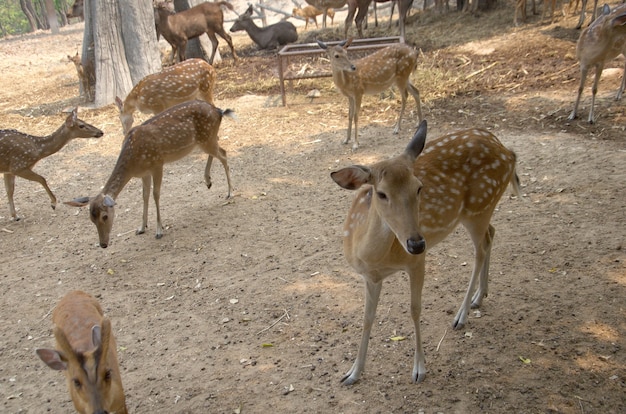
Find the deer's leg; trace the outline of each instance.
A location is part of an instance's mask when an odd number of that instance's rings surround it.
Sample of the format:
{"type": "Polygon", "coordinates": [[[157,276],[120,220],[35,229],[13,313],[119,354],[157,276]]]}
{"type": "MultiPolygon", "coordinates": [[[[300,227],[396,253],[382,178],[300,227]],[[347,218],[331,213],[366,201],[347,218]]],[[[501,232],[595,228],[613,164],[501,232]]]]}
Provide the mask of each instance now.
{"type": "Polygon", "coordinates": [[[180,43],[177,45],[178,49],[179,58],[179,62],[184,62],[182,61],[186,60],[186,47],[188,40],[186,39],[181,39],[180,43]]]}
{"type": "Polygon", "coordinates": [[[585,18],[585,12],[587,0],[582,0],[582,8],[580,16],[576,29],[580,29],[582,26],[584,22],[585,18]]]}
{"type": "Polygon", "coordinates": [[[359,8],[355,21],[355,25],[357,28],[359,34],[359,38],[363,38],[363,25],[365,19],[365,23],[367,23],[366,18],[368,10],[367,6],[362,8],[359,8]]]}
{"type": "Polygon", "coordinates": [[[581,78],[576,99],[573,110],[567,120],[574,120],[577,116],[577,110],[581,98],[588,73],[589,68],[585,65],[581,64],[580,70],[581,72],[581,78]]]}
{"type": "Polygon", "coordinates": [[[28,180],[40,183],[43,187],[47,193],[51,201],[51,208],[54,209],[56,208],[57,199],[48,186],[45,178],[36,173],[29,169],[24,169],[13,173],[15,175],[28,180]]]}
{"type": "Polygon", "coordinates": [[[412,374],[412,378],[413,382],[418,383],[422,382],[426,376],[425,361],[425,357],[422,345],[420,327],[421,301],[425,270],[425,256],[423,253],[419,258],[417,268],[409,270],[411,302],[411,314],[414,325],[415,333],[415,345],[414,364],[412,374]]]}
{"type": "Polygon", "coordinates": [[[160,213],[160,191],[162,182],[163,174],[163,170],[162,165],[161,167],[152,172],[153,190],[153,196],[155,204],[156,212],[157,225],[155,238],[158,239],[162,238],[163,234],[163,230],[160,213]]]}
{"type": "Polygon", "coordinates": [[[148,215],[148,208],[152,179],[151,175],[147,175],[142,178],[142,189],[143,207],[142,222],[140,227],[136,230],[136,234],[144,234],[147,227],[148,215]]]}
{"type": "Polygon", "coordinates": [[[364,368],[369,339],[374,320],[382,286],[382,281],[375,283],[365,277],[366,286],[365,299],[365,306],[363,330],[358,352],[357,357],[351,368],[342,379],[341,381],[343,385],[352,385],[358,380],[364,368]]]}
{"type": "Polygon", "coordinates": [[[213,159],[213,155],[209,154],[207,162],[205,168],[205,173],[204,175],[207,188],[210,189],[212,186],[212,181],[210,172],[212,164],[213,159]]]}
{"type": "Polygon", "coordinates": [[[594,112],[595,100],[598,88],[599,82],[603,69],[603,62],[596,65],[596,71],[592,88],[592,99],[591,106],[588,119],[588,123],[593,124],[594,122],[594,112]]]}
{"type": "Polygon", "coordinates": [[[407,86],[403,86],[405,87],[399,87],[399,88],[401,95],[401,108],[398,119],[393,131],[393,134],[398,134],[401,126],[401,122],[405,109],[407,97],[408,95],[407,86]]]}
{"type": "Polygon", "coordinates": [[[8,173],[4,173],[4,180],[6,192],[8,200],[10,213],[12,218],[16,221],[20,221],[20,217],[17,217],[15,208],[14,203],[14,195],[15,175],[8,173]]]}
{"type": "Polygon", "coordinates": [[[349,2],[349,7],[347,16],[345,20],[344,35],[344,39],[348,39],[348,32],[352,23],[356,10],[356,5],[352,6],[349,2]]]}
{"type": "Polygon", "coordinates": [[[227,161],[226,152],[226,151],[219,147],[218,148],[218,153],[214,156],[219,159],[222,164],[224,168],[227,181],[228,189],[227,199],[230,198],[232,193],[233,189],[231,182],[230,173],[227,161]]]}
{"type": "Polygon", "coordinates": [[[491,246],[491,236],[488,220],[486,229],[483,224],[486,220],[480,220],[479,217],[473,217],[473,222],[467,221],[463,223],[469,233],[474,245],[475,255],[475,261],[470,282],[462,303],[453,321],[452,327],[456,330],[463,328],[467,320],[470,307],[470,301],[475,288],[485,264],[485,260],[489,257],[491,246]]]}
{"type": "Polygon", "coordinates": [[[229,35],[222,29],[218,34],[226,41],[229,46],[230,49],[233,56],[233,60],[237,61],[238,57],[235,51],[232,40],[231,36],[229,35]]]}
{"type": "Polygon", "coordinates": [[[354,137],[353,150],[355,150],[359,147],[358,134],[358,120],[361,104],[362,95],[357,95],[354,99],[353,106],[354,106],[353,110],[354,128],[354,137]]]}
{"type": "Polygon", "coordinates": [[[349,103],[349,122],[348,126],[346,139],[344,140],[343,144],[348,144],[351,138],[352,129],[352,125],[354,117],[354,97],[348,97],[349,103]]]}
{"type": "Polygon", "coordinates": [[[617,100],[621,100],[626,84],[626,64],[625,62],[622,78],[621,84],[615,99],[617,100]]]}
{"type": "Polygon", "coordinates": [[[487,232],[485,241],[486,247],[486,251],[485,258],[480,274],[479,284],[478,288],[472,297],[471,308],[477,308],[481,306],[483,298],[488,296],[488,284],[490,260],[490,256],[491,248],[495,234],[495,228],[490,224],[487,232]]]}
{"type": "Polygon", "coordinates": [[[409,80],[408,85],[408,92],[412,95],[416,102],[417,109],[418,115],[418,122],[420,122],[423,120],[421,106],[421,101],[419,93],[419,91],[409,80]]]}
{"type": "Polygon", "coordinates": [[[207,32],[207,34],[211,42],[212,46],[212,51],[211,56],[209,60],[209,64],[213,65],[214,58],[218,48],[218,40],[214,32],[207,32]]]}

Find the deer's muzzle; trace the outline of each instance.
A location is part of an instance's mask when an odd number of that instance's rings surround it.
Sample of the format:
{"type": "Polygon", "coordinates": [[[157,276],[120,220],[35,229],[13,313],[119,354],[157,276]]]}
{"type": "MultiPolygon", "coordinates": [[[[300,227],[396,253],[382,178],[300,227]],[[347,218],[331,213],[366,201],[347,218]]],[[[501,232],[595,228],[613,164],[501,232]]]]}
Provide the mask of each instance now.
{"type": "Polygon", "coordinates": [[[411,238],[407,240],[407,251],[410,253],[415,255],[423,253],[426,249],[426,244],[425,240],[421,237],[417,239],[415,238],[411,238]]]}

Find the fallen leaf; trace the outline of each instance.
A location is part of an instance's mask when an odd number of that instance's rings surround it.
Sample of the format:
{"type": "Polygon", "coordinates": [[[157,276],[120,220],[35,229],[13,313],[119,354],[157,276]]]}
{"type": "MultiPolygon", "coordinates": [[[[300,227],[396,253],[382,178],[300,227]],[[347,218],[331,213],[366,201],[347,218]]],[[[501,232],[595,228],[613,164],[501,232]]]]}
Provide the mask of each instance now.
{"type": "Polygon", "coordinates": [[[402,336],[394,336],[390,338],[390,340],[395,341],[402,341],[406,339],[406,337],[402,336]]]}
{"type": "Polygon", "coordinates": [[[519,359],[525,364],[530,364],[531,362],[531,360],[522,356],[519,356],[519,359]]]}

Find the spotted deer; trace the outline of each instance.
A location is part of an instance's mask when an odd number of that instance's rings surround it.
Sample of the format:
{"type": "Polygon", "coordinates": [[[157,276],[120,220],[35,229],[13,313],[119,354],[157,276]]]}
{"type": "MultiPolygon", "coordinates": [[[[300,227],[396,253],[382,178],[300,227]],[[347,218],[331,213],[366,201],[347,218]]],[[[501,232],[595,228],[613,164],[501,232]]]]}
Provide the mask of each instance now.
{"type": "Polygon", "coordinates": [[[83,66],[80,55],[79,56],[78,52],[73,56],[67,55],[68,60],[74,64],[76,69],[80,84],[81,91],[84,95],[87,102],[93,102],[94,98],[93,90],[93,86],[95,86],[95,72],[91,73],[83,66]]]}
{"type": "Polygon", "coordinates": [[[321,48],[326,50],[331,66],[333,81],[338,90],[349,99],[349,121],[346,140],[342,143],[346,144],[351,140],[352,123],[354,123],[354,140],[353,149],[357,149],[359,145],[358,136],[358,120],[363,94],[376,94],[384,91],[394,85],[399,89],[402,100],[401,110],[393,132],[395,135],[399,132],[408,94],[412,95],[416,102],[419,121],[422,117],[419,90],[410,82],[410,76],[416,68],[417,62],[417,52],[405,44],[395,44],[379,50],[352,63],[348,58],[347,50],[353,39],[349,39],[334,46],[330,46],[318,40],[318,44],[321,48]]]}
{"type": "Polygon", "coordinates": [[[210,171],[214,156],[220,161],[224,168],[228,185],[227,199],[231,197],[232,188],[226,153],[218,144],[218,132],[223,116],[234,116],[233,111],[220,109],[209,103],[199,100],[194,100],[174,106],[129,131],[125,138],[116,164],[109,178],[100,193],[93,198],[85,197],[77,198],[64,204],[77,207],[89,205],[90,218],[97,228],[100,247],[105,248],[109,245],[111,231],[115,215],[114,207],[118,196],[128,182],[134,177],[142,178],[143,198],[143,213],[141,226],[137,229],[136,234],[144,234],[147,225],[150,190],[153,184],[153,197],[156,209],[156,238],[160,239],[163,234],[159,203],[164,164],[178,160],[184,157],[197,147],[209,155],[205,169],[205,183],[210,190],[212,184],[210,171]]]}
{"type": "Polygon", "coordinates": [[[148,75],[138,82],[127,96],[123,102],[120,98],[116,96],[116,104],[120,112],[120,119],[125,134],[130,130],[134,122],[133,113],[137,111],[148,114],[157,114],[179,103],[196,99],[200,99],[213,104],[213,94],[216,82],[216,71],[210,64],[201,59],[190,59],[166,68],[158,73],[148,75]]]}
{"type": "MultiPolygon", "coordinates": [[[[605,63],[626,52],[626,5],[622,4],[611,11],[610,7],[605,4],[601,15],[590,25],[582,31],[577,44],[576,54],[580,64],[581,78],[574,107],[568,119],[573,121],[577,116],[577,112],[587,75],[590,68],[595,67],[595,75],[592,90],[592,98],[588,120],[590,124],[594,123],[594,106],[599,82],[605,63]]],[[[621,83],[615,99],[620,101],[626,84],[626,63],[621,83]]]]}
{"type": "Polygon", "coordinates": [[[32,181],[40,183],[47,193],[51,201],[52,210],[56,208],[57,199],[50,189],[44,177],[31,170],[38,161],[59,151],[71,140],[75,138],[98,138],[103,136],[103,131],[77,118],[77,111],[76,107],[66,119],[62,126],[49,136],[34,136],[11,129],[0,130],[0,171],[4,176],[5,187],[12,219],[16,221],[20,220],[16,212],[14,201],[15,177],[19,177],[32,181]]]}
{"type": "Polygon", "coordinates": [[[468,289],[453,322],[454,329],[461,329],[466,323],[470,307],[479,307],[488,292],[489,260],[495,229],[490,223],[495,207],[510,183],[519,195],[519,182],[515,169],[516,158],[514,153],[502,145],[494,135],[483,129],[470,129],[445,135],[426,144],[427,121],[422,121],[412,139],[402,154],[370,166],[354,165],[331,173],[332,179],[343,188],[357,191],[343,226],[343,251],[348,262],[364,279],[366,287],[363,331],[356,360],[342,380],[343,384],[350,385],[358,381],[364,368],[369,339],[384,278],[396,272],[403,271],[409,275],[411,302],[410,309],[415,331],[415,350],[412,380],[419,383],[425,379],[425,359],[420,332],[421,296],[425,273],[425,255],[429,249],[447,237],[460,223],[468,230],[475,249],[475,262],[468,289]]]}
{"type": "Polygon", "coordinates": [[[55,349],[38,348],[36,352],[40,359],[53,370],[63,371],[66,377],[68,389],[76,411],[82,414],[107,413],[126,414],[127,410],[117,356],[116,344],[110,320],[104,316],[101,306],[95,298],[83,291],[72,291],[65,295],[56,306],[52,316],[56,345],[55,349]]]}

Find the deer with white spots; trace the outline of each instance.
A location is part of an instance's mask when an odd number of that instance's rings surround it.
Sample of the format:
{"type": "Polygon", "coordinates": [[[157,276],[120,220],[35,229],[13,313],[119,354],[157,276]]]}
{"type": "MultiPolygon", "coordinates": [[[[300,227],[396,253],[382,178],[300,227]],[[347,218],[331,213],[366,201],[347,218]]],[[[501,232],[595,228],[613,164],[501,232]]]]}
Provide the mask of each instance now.
{"type": "MultiPolygon", "coordinates": [[[[573,121],[577,116],[577,112],[587,75],[590,68],[595,67],[595,75],[592,87],[592,97],[588,120],[590,124],[594,123],[594,106],[599,82],[605,63],[626,52],[626,5],[621,5],[611,10],[609,6],[605,4],[601,15],[590,25],[582,31],[577,44],[576,52],[580,65],[581,78],[574,107],[568,119],[573,121]]],[[[626,85],[626,63],[621,83],[615,99],[620,100],[626,85]]]]}
{"type": "Polygon", "coordinates": [[[201,59],[189,59],[164,69],[158,73],[148,75],[136,84],[123,102],[120,98],[116,96],[116,104],[120,112],[120,118],[125,134],[130,130],[134,122],[133,114],[136,110],[148,114],[157,114],[177,104],[191,100],[200,99],[213,104],[213,94],[216,82],[216,72],[212,65],[201,59]]]}
{"type": "Polygon", "coordinates": [[[416,102],[419,121],[422,117],[419,90],[410,82],[410,76],[416,68],[417,60],[417,51],[405,44],[396,44],[386,47],[360,59],[352,62],[348,59],[347,50],[353,39],[349,39],[334,46],[329,46],[318,40],[318,44],[321,48],[326,50],[331,66],[333,81],[338,90],[349,99],[349,122],[346,140],[342,143],[347,144],[351,138],[352,123],[354,122],[354,140],[353,149],[357,149],[359,145],[358,136],[358,120],[363,94],[379,94],[394,85],[399,89],[402,101],[400,113],[393,132],[395,135],[399,132],[402,119],[405,109],[408,92],[412,95],[416,102]]]}
{"type": "Polygon", "coordinates": [[[52,369],[65,372],[68,389],[76,411],[82,414],[127,414],[127,409],[117,356],[116,345],[110,320],[104,316],[101,306],[95,298],[83,291],[72,291],[65,295],[55,308],[52,317],[56,342],[56,349],[38,348],[35,353],[52,369]]]}
{"type": "Polygon", "coordinates": [[[14,200],[15,176],[40,183],[44,188],[50,198],[52,210],[56,208],[57,199],[50,189],[44,177],[31,170],[38,161],[59,151],[71,140],[75,138],[98,138],[103,136],[103,131],[77,118],[77,111],[76,107],[66,119],[62,126],[50,135],[41,137],[27,134],[12,129],[0,130],[0,173],[4,173],[4,180],[11,217],[16,221],[20,220],[16,212],[14,200]]]}
{"type": "Polygon", "coordinates": [[[415,350],[412,380],[419,383],[426,377],[425,358],[420,335],[421,294],[425,275],[425,252],[445,238],[461,223],[467,230],[475,248],[475,263],[467,292],[453,322],[454,329],[460,329],[465,325],[470,307],[478,307],[488,292],[488,279],[490,255],[495,229],[490,223],[495,207],[510,183],[519,196],[519,182],[515,169],[516,155],[502,145],[496,137],[486,130],[471,129],[449,134],[425,144],[427,126],[424,120],[402,155],[369,166],[355,165],[331,173],[332,179],[341,187],[351,190],[358,190],[344,224],[343,248],[347,261],[364,278],[366,286],[364,326],[358,353],[355,362],[341,381],[348,386],[358,381],[364,368],[369,339],[384,278],[398,271],[404,271],[409,275],[411,302],[410,309],[415,331],[415,350]]]}
{"type": "Polygon", "coordinates": [[[93,198],[83,197],[64,203],[72,206],[81,207],[89,204],[90,218],[97,228],[100,247],[105,248],[109,245],[111,231],[115,215],[114,208],[116,198],[132,177],[142,178],[143,196],[143,213],[141,226],[137,229],[136,234],[143,234],[147,226],[149,197],[152,185],[156,210],[156,238],[160,239],[163,234],[159,203],[164,164],[178,160],[191,153],[194,148],[198,147],[204,152],[209,154],[204,176],[206,185],[210,189],[212,185],[210,169],[215,156],[224,166],[228,187],[227,199],[231,197],[232,188],[226,153],[218,144],[218,132],[223,116],[234,116],[233,111],[220,109],[209,103],[199,100],[195,100],[174,106],[129,131],[125,138],[116,164],[108,180],[99,194],[93,198]]]}

